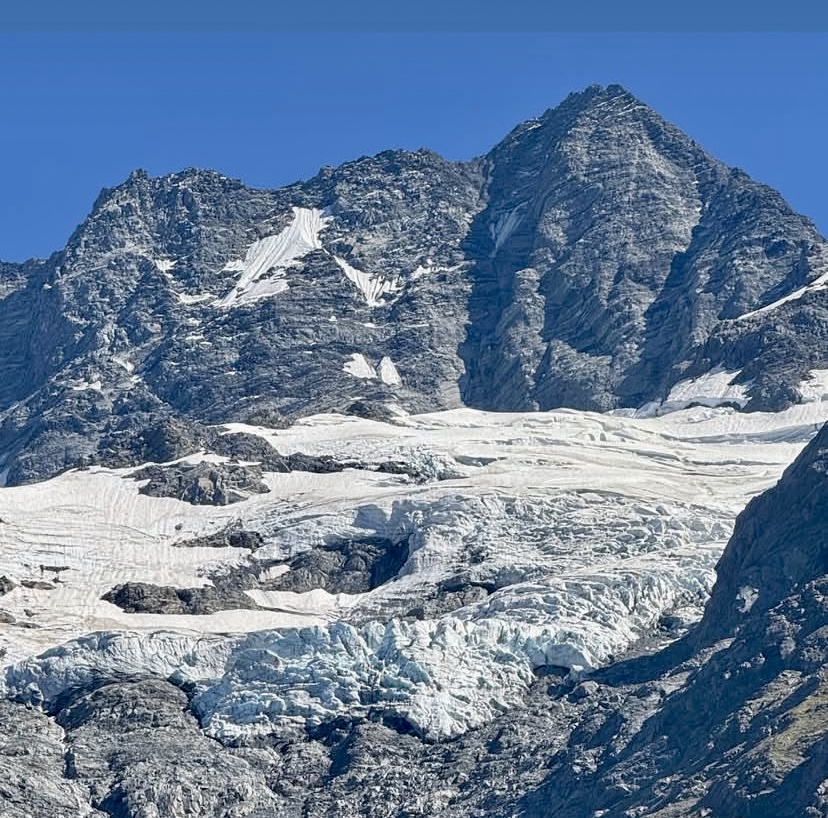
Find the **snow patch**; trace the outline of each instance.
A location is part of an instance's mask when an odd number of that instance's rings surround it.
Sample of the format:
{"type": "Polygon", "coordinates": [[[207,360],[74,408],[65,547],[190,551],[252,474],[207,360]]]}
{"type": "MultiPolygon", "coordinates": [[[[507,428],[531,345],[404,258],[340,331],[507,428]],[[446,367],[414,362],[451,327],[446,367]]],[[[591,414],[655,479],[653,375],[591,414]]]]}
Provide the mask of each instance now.
{"type": "Polygon", "coordinates": [[[491,255],[494,256],[502,245],[507,241],[521,222],[526,204],[525,202],[507,213],[499,215],[495,222],[489,225],[490,234],[495,245],[491,255]]]}
{"type": "Polygon", "coordinates": [[[744,586],[740,588],[736,598],[739,605],[738,609],[741,613],[748,614],[759,597],[758,589],[748,586],[744,586]]]}
{"type": "Polygon", "coordinates": [[[178,293],[177,296],[180,302],[187,305],[202,303],[215,300],[215,294],[207,292],[209,293],[196,294],[178,293]]]}
{"type": "Polygon", "coordinates": [[[312,251],[322,249],[319,234],[332,219],[321,210],[293,207],[293,219],[290,225],[276,235],[269,236],[257,241],[249,247],[244,259],[228,262],[223,271],[240,273],[237,283],[227,295],[215,301],[216,306],[228,308],[281,293],[288,288],[286,270],[312,251]]]}
{"type": "Polygon", "coordinates": [[[128,373],[130,374],[134,373],[135,365],[127,359],[119,356],[113,356],[112,360],[116,364],[122,368],[128,373]]]}
{"type": "Polygon", "coordinates": [[[100,378],[93,381],[82,380],[70,385],[70,389],[73,391],[83,391],[92,390],[101,392],[103,388],[103,384],[100,378]]]}
{"type": "Polygon", "coordinates": [[[402,384],[402,380],[394,363],[388,356],[384,356],[381,360],[378,368],[379,376],[383,383],[390,385],[398,385],[402,384]]]}
{"type": "Polygon", "coordinates": [[[361,353],[353,353],[349,361],[345,362],[343,366],[343,371],[357,378],[366,379],[377,379],[377,372],[361,353]]]}
{"type": "Polygon", "coordinates": [[[828,401],[828,370],[824,369],[814,369],[809,371],[808,377],[800,383],[798,389],[803,402],[807,403],[814,402],[828,401]]]}
{"type": "Polygon", "coordinates": [[[719,365],[708,372],[696,378],[681,381],[674,385],[666,399],[661,402],[649,402],[635,412],[635,417],[643,418],[657,416],[684,409],[692,405],[699,405],[707,407],[716,407],[728,404],[736,404],[741,408],[745,406],[749,399],[747,394],[750,384],[732,384],[742,370],[727,371],[719,365]]]}
{"type": "Polygon", "coordinates": [[[806,293],[821,291],[828,289],[828,271],[816,278],[808,284],[765,306],[739,316],[736,320],[740,321],[770,312],[789,302],[801,299],[806,293]]]}
{"type": "Polygon", "coordinates": [[[390,279],[383,276],[366,273],[352,266],[340,256],[334,256],[335,261],[345,275],[359,290],[369,307],[376,307],[383,304],[382,295],[396,293],[402,288],[397,278],[390,279]]]}
{"type": "Polygon", "coordinates": [[[175,266],[178,260],[162,259],[153,259],[155,265],[157,269],[161,272],[165,274],[169,274],[175,266]]]}

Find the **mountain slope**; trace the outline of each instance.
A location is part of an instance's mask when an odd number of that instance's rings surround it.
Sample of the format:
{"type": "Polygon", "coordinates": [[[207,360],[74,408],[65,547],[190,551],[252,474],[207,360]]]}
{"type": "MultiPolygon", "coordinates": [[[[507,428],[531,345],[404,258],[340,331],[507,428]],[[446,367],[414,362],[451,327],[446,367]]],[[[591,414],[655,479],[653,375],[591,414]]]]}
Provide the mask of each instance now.
{"type": "Polygon", "coordinates": [[[825,303],[826,245],[809,221],[793,213],[778,194],[720,163],[619,86],[594,86],[515,130],[486,156],[471,163],[451,163],[428,151],[392,151],[324,170],[309,181],[272,191],[253,190],[213,172],[191,170],[155,180],[137,171],[121,187],[103,193],[65,248],[44,263],[2,268],[7,294],[0,299],[0,325],[8,336],[0,354],[6,384],[0,392],[0,447],[11,484],[40,479],[81,463],[127,464],[161,457],[144,438],[160,427],[166,453],[188,454],[210,437],[201,424],[263,420],[271,423],[328,410],[388,413],[397,407],[416,412],[466,405],[490,409],[633,408],[667,399],[672,388],[712,372],[727,372],[747,409],[778,409],[798,401],[800,381],[826,364],[825,303]]]}

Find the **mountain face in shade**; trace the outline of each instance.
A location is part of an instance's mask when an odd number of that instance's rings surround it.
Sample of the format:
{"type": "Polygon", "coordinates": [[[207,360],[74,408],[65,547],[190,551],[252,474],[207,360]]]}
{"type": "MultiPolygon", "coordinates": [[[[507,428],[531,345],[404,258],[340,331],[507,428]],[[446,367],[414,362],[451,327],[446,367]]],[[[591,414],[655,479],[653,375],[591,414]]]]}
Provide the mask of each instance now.
{"type": "Polygon", "coordinates": [[[323,411],[437,410],[462,405],[506,411],[569,407],[602,411],[662,401],[677,382],[721,370],[732,372],[748,409],[778,409],[798,400],[797,383],[826,359],[824,274],[828,274],[828,250],[812,223],[791,211],[779,194],[724,165],[622,88],[595,86],[567,98],[560,106],[516,128],[486,156],[467,163],[448,162],[430,151],[391,151],[320,171],[316,178],[277,190],[254,190],[214,172],[191,170],[157,179],[137,171],[119,188],[104,191],[65,249],[43,262],[0,267],[1,446],[10,484],[42,478],[79,463],[158,459],[142,436],[149,428],[167,428],[171,449],[182,454],[204,437],[201,425],[237,420],[289,419],[323,411]]]}

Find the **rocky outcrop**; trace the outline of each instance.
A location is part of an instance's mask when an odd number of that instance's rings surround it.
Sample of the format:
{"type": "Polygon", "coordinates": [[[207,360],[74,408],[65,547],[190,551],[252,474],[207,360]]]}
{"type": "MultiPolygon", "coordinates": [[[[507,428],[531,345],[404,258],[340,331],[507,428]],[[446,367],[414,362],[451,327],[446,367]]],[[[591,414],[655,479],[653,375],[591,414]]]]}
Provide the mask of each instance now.
{"type": "Polygon", "coordinates": [[[242,466],[238,464],[202,462],[194,465],[185,463],[163,466],[148,466],[135,472],[131,475],[135,480],[147,481],[140,489],[140,493],[156,497],[172,497],[196,505],[226,505],[244,500],[254,494],[268,493],[269,489],[262,481],[262,469],[257,466],[242,466]]]}
{"type": "Polygon", "coordinates": [[[54,721],[38,711],[5,701],[0,701],[0,779],[0,812],[9,818],[45,818],[49,816],[68,816],[83,815],[92,818],[104,818],[108,813],[93,809],[89,801],[89,791],[83,784],[66,775],[66,763],[63,731],[54,721]]]}
{"type": "Polygon", "coordinates": [[[66,732],[65,759],[67,779],[88,790],[88,799],[103,815],[147,817],[153,814],[179,818],[190,816],[217,818],[267,815],[263,808],[276,806],[277,800],[254,753],[228,751],[203,736],[195,719],[188,713],[186,696],[172,685],[159,680],[145,680],[108,686],[76,695],[64,704],[55,720],[66,732]]]}
{"type": "Polygon", "coordinates": [[[324,546],[303,552],[288,563],[289,571],[268,584],[271,589],[292,591],[300,593],[320,588],[332,593],[358,594],[372,590],[395,578],[408,559],[409,551],[407,539],[397,542],[378,537],[329,543],[324,546]]]}
{"type": "Polygon", "coordinates": [[[224,610],[253,609],[258,607],[252,599],[239,589],[229,587],[225,584],[221,587],[207,586],[192,588],[177,588],[137,582],[129,582],[117,586],[102,597],[128,613],[204,615],[211,614],[224,610]]]}

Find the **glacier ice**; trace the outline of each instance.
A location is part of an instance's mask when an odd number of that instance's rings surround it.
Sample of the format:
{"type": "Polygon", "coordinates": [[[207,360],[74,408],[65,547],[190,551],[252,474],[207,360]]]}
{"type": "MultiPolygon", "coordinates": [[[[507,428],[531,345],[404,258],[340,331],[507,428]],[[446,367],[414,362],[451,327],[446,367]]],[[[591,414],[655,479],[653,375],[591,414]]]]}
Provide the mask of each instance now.
{"type": "Polygon", "coordinates": [[[199,717],[211,736],[230,741],[321,722],[342,714],[391,714],[430,740],[458,736],[520,702],[538,669],[550,664],[585,671],[617,658],[673,609],[698,615],[715,578],[715,565],[738,513],[750,497],[770,486],[828,414],[828,404],[814,401],[777,414],[742,414],[726,408],[698,407],[647,419],[574,412],[491,414],[468,409],[396,418],[393,423],[334,415],[310,417],[282,430],[231,424],[228,429],[262,435],[282,451],[300,451],[369,463],[393,461],[432,464],[433,481],[414,484],[407,475],[360,470],[326,474],[299,472],[265,475],[271,491],[232,507],[210,508],[140,495],[127,470],[72,471],[41,484],[0,489],[0,555],[12,580],[39,580],[38,564],[65,566],[53,588],[18,586],[0,598],[0,610],[35,627],[4,629],[5,693],[39,704],[95,680],[151,673],[188,685],[199,717]],[[286,562],[302,551],[367,536],[407,542],[408,558],[395,579],[364,593],[250,591],[263,608],[204,616],[128,614],[99,598],[116,583],[131,580],[188,586],[209,582],[213,571],[260,563],[271,576],[290,570],[286,562]],[[261,533],[265,544],[258,550],[183,547],[184,542],[236,522],[261,533]]]}

